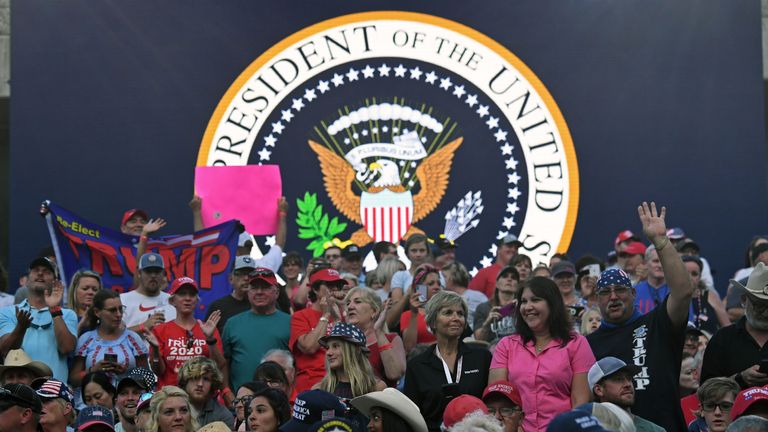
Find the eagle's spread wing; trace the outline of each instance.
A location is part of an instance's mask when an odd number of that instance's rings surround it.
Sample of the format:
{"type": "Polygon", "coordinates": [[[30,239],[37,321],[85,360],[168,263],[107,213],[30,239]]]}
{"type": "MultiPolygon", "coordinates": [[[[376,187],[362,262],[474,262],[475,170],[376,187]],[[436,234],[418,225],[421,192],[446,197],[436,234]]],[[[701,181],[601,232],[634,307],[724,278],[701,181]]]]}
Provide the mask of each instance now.
{"type": "Polygon", "coordinates": [[[454,153],[463,141],[463,137],[459,137],[431,155],[421,163],[419,165],[416,171],[416,175],[420,182],[421,188],[418,194],[414,196],[414,212],[413,221],[415,222],[427,216],[430,212],[434,210],[441,200],[446,190],[448,183],[450,170],[454,153]]]}
{"type": "Polygon", "coordinates": [[[355,223],[362,224],[359,213],[360,201],[360,197],[353,192],[352,188],[352,184],[355,178],[355,171],[347,161],[322,145],[310,140],[309,145],[317,155],[320,163],[324,179],[326,190],[332,202],[342,214],[355,223]]]}

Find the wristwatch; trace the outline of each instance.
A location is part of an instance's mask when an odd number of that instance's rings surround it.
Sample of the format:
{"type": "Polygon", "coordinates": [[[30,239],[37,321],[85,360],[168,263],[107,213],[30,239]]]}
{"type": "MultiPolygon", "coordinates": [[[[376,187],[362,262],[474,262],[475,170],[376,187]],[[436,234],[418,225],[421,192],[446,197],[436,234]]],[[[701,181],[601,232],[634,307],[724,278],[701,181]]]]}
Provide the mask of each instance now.
{"type": "Polygon", "coordinates": [[[319,318],[319,321],[322,321],[328,323],[329,321],[329,319],[327,317],[323,316],[319,318]]]}

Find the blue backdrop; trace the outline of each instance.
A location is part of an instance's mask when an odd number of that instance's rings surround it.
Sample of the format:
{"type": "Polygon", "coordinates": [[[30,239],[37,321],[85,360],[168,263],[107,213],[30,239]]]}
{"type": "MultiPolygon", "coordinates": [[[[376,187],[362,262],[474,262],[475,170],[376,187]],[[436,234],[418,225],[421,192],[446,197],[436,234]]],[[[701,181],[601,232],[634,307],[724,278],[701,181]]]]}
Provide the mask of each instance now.
{"type": "MultiPolygon", "coordinates": [[[[215,106],[237,76],[266,49],[298,30],[328,18],[354,12],[392,10],[422,12],[454,20],[483,33],[505,46],[528,65],[553,95],[570,129],[579,163],[580,179],[579,214],[569,252],[573,257],[588,252],[604,256],[618,231],[627,228],[639,230],[635,207],[641,200],[652,199],[669,206],[669,226],[682,226],[700,245],[715,270],[719,286],[743,264],[744,249],[753,234],[767,232],[766,165],[762,80],[760,2],[756,0],[706,1],[508,1],[415,3],[402,1],[339,2],[168,1],[154,2],[25,0],[13,4],[11,131],[11,275],[15,278],[43,245],[49,242],[44,222],[37,214],[41,200],[50,199],[101,225],[118,227],[123,210],[139,206],[170,221],[163,234],[188,233],[193,225],[187,203],[192,194],[194,170],[202,137],[215,106]]],[[[454,173],[454,181],[476,181],[482,173],[454,173]]],[[[302,250],[306,244],[291,234],[287,249],[302,250]]],[[[315,154],[307,151],[301,160],[317,165],[315,154]]],[[[319,181],[319,171],[309,175],[308,181],[319,181]]]]}

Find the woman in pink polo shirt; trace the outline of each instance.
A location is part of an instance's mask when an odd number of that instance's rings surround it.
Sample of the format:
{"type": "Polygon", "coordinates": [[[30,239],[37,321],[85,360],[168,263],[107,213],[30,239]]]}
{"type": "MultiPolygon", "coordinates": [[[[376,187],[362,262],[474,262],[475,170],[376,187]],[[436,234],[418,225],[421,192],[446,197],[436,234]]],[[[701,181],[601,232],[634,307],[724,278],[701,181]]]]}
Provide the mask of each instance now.
{"type": "Polygon", "coordinates": [[[550,421],[558,414],[589,401],[590,393],[588,386],[587,373],[596,360],[585,337],[572,331],[573,327],[556,284],[550,278],[534,277],[527,282],[517,295],[518,313],[516,319],[516,333],[501,339],[494,353],[488,382],[507,380],[520,390],[525,414],[523,427],[526,432],[545,431],[550,421]]]}

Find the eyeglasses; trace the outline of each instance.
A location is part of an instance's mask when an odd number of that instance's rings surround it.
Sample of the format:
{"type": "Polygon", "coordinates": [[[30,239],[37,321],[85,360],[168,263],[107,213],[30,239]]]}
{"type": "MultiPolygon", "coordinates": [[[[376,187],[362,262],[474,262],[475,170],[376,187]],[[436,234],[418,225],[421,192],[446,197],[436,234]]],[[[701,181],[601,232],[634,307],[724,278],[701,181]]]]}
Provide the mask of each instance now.
{"type": "Polygon", "coordinates": [[[618,296],[626,296],[629,292],[629,288],[624,286],[615,286],[613,287],[606,287],[601,289],[597,292],[598,296],[605,297],[609,297],[612,293],[618,296]]]}
{"type": "Polygon", "coordinates": [[[723,412],[730,412],[734,404],[731,402],[722,401],[717,403],[705,403],[701,404],[702,410],[708,412],[713,412],[717,407],[723,412]]]}
{"type": "Polygon", "coordinates": [[[85,269],[81,269],[77,271],[73,277],[84,276],[94,277],[100,279],[101,279],[101,275],[91,270],[85,269]]]}
{"type": "Polygon", "coordinates": [[[616,255],[620,258],[629,258],[638,254],[633,254],[626,252],[620,252],[616,255]]]}
{"type": "Polygon", "coordinates": [[[521,408],[517,407],[510,407],[496,408],[488,407],[489,415],[495,416],[498,412],[502,417],[507,418],[511,417],[518,413],[522,412],[521,408]]]}
{"type": "Polygon", "coordinates": [[[251,277],[274,277],[274,272],[271,272],[273,271],[266,269],[262,269],[264,270],[254,270],[249,273],[250,278],[251,277]]]}
{"type": "Polygon", "coordinates": [[[125,314],[126,310],[126,305],[121,305],[123,306],[108,308],[104,308],[103,310],[109,313],[113,314],[117,314],[118,312],[121,314],[125,314]]]}
{"type": "Polygon", "coordinates": [[[341,258],[341,255],[337,254],[333,254],[329,255],[325,255],[325,258],[328,259],[336,259],[341,258]]]}
{"type": "Polygon", "coordinates": [[[34,329],[38,330],[43,329],[41,330],[46,330],[50,328],[51,327],[53,323],[51,321],[50,323],[39,325],[41,324],[30,323],[29,326],[34,329]]]}

